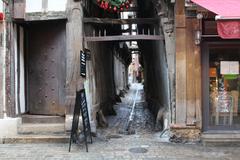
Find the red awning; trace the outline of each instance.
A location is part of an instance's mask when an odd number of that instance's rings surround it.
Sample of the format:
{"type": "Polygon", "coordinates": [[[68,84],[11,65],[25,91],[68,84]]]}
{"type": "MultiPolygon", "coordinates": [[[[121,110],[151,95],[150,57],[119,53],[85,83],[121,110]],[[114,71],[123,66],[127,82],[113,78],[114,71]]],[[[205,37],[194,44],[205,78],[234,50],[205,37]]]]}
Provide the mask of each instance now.
{"type": "Polygon", "coordinates": [[[240,39],[240,21],[238,20],[218,20],[217,22],[217,26],[218,34],[221,38],[226,39],[240,39]]]}
{"type": "Polygon", "coordinates": [[[208,10],[217,14],[218,15],[216,19],[217,19],[217,24],[218,34],[219,34],[221,38],[228,39],[240,39],[240,0],[191,0],[191,1],[208,10]]]}

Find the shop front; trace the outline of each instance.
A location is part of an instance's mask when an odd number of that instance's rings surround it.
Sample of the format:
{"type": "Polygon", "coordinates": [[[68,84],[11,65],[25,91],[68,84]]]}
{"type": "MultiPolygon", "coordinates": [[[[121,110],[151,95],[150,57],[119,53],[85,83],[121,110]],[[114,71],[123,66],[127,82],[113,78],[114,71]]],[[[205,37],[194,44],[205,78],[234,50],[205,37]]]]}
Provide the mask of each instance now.
{"type": "Polygon", "coordinates": [[[218,1],[220,0],[192,0],[190,1],[181,0],[176,1],[175,10],[176,47],[176,108],[174,120],[171,129],[174,133],[188,139],[201,139],[205,144],[209,142],[240,142],[240,4],[238,0],[218,1]]]}
{"type": "Polygon", "coordinates": [[[197,6],[197,18],[199,22],[198,28],[201,34],[201,41],[199,45],[201,57],[201,63],[202,107],[202,138],[203,142],[239,142],[240,138],[240,70],[240,14],[239,10],[240,6],[236,0],[224,1],[220,2],[216,0],[209,1],[205,0],[192,0],[197,6]]]}
{"type": "Polygon", "coordinates": [[[202,65],[203,99],[203,117],[204,122],[203,127],[204,131],[213,130],[236,130],[240,129],[240,105],[239,101],[240,97],[239,93],[240,89],[240,76],[239,72],[240,56],[240,42],[211,41],[213,42],[203,42],[202,55],[202,65]]]}

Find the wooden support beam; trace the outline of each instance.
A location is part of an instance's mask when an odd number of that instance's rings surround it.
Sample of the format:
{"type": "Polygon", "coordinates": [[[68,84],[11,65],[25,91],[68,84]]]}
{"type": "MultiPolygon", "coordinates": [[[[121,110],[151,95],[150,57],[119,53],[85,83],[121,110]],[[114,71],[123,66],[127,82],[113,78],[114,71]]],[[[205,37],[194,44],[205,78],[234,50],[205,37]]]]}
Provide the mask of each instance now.
{"type": "Polygon", "coordinates": [[[131,32],[137,32],[137,29],[133,29],[130,28],[126,29],[122,29],[121,31],[122,33],[131,32]]]}
{"type": "Polygon", "coordinates": [[[186,25],[185,10],[185,0],[177,0],[175,6],[175,11],[176,15],[175,17],[176,37],[176,124],[184,126],[185,124],[186,126],[187,109],[186,104],[187,106],[187,83],[186,85],[187,79],[187,71],[186,64],[187,62],[186,57],[187,59],[186,53],[187,45],[186,41],[187,33],[186,25]]]}
{"type": "Polygon", "coordinates": [[[83,18],[83,22],[85,23],[102,24],[113,24],[117,25],[130,24],[158,24],[159,22],[159,18],[142,18],[126,19],[119,19],[103,18],[97,18],[94,17],[90,18],[83,18]]]}
{"type": "Polygon", "coordinates": [[[131,7],[127,9],[125,7],[124,10],[120,12],[138,12],[139,11],[138,7],[131,7]]]}
{"type": "Polygon", "coordinates": [[[162,40],[163,38],[163,36],[157,35],[120,35],[118,36],[110,36],[94,37],[84,37],[84,40],[88,42],[107,41],[129,41],[146,40],[162,40]]]}

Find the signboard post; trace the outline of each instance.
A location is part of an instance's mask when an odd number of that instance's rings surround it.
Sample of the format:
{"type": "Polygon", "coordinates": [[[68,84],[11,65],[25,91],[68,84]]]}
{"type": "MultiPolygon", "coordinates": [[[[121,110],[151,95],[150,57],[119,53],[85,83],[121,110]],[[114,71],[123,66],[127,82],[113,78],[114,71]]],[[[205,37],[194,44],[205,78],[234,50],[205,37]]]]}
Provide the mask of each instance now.
{"type": "Polygon", "coordinates": [[[84,137],[86,148],[87,153],[88,151],[88,136],[90,139],[90,143],[92,143],[91,129],[90,124],[88,112],[87,103],[86,99],[85,90],[83,89],[79,91],[77,91],[76,95],[76,99],[73,116],[72,126],[70,139],[69,144],[69,153],[71,149],[71,144],[72,142],[76,143],[78,142],[80,133],[78,127],[79,123],[79,119],[80,113],[81,111],[83,127],[84,137]]]}

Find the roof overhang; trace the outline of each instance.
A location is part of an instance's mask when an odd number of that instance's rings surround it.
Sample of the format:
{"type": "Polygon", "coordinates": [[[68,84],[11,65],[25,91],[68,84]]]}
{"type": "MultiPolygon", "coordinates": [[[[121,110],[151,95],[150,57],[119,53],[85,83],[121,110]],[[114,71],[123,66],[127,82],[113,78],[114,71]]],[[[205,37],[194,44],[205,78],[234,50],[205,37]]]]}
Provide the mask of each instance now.
{"type": "Polygon", "coordinates": [[[191,0],[191,1],[204,8],[218,15],[215,18],[217,22],[217,28],[219,36],[224,39],[240,39],[240,1],[238,0],[191,0]]]}

